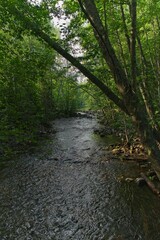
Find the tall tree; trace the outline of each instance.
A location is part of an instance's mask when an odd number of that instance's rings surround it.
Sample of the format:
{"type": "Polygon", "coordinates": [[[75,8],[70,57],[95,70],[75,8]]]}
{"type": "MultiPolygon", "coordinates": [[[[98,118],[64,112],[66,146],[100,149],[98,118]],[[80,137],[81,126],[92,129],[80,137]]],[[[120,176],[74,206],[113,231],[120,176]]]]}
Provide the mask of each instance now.
{"type": "MultiPolygon", "coordinates": [[[[155,127],[150,121],[143,98],[137,86],[144,76],[141,72],[142,67],[136,67],[140,62],[139,58],[140,54],[136,54],[136,39],[141,36],[137,34],[137,15],[142,13],[140,9],[137,10],[137,1],[135,0],[127,1],[127,6],[129,9],[130,14],[125,15],[124,8],[122,8],[122,3],[119,4],[113,3],[111,7],[110,1],[104,5],[102,1],[87,0],[69,1],[64,1],[68,4],[72,4],[78,13],[83,13],[83,17],[89,22],[92,28],[94,35],[104,59],[112,75],[112,79],[114,79],[115,85],[118,90],[114,91],[99,78],[95,76],[92,72],[62,47],[60,45],[43,26],[39,25],[38,21],[34,21],[35,17],[28,10],[32,7],[23,0],[24,6],[19,5],[16,0],[12,2],[8,0],[3,5],[7,10],[24,28],[32,31],[36,36],[44,41],[52,48],[65,58],[82,73],[94,84],[112,101],[123,111],[130,116],[141,137],[142,141],[150,150],[152,154],[160,164],[160,152],[159,148],[160,140],[160,134],[155,127]],[[105,18],[103,20],[102,14],[104,17],[104,7],[106,12],[106,6],[114,11],[116,10],[121,13],[121,23],[124,27],[123,31],[128,47],[124,49],[124,43],[121,45],[124,50],[127,57],[126,61],[131,64],[127,66],[129,74],[126,74],[126,70],[123,63],[118,56],[113,38],[111,35],[112,30],[109,30],[113,27],[109,25],[110,20],[109,16],[105,14],[105,18]],[[129,39],[128,28],[130,28],[132,33],[129,39]],[[127,16],[127,24],[125,16],[127,16]]],[[[49,5],[44,1],[49,10],[53,3],[54,7],[53,14],[55,11],[56,5],[54,4],[58,1],[48,1],[49,5]]],[[[142,28],[147,23],[144,21],[142,28]]],[[[148,63],[153,60],[147,59],[148,63]]],[[[153,3],[159,6],[158,2],[153,3]]],[[[153,84],[151,88],[155,90],[153,84]]],[[[149,0],[146,5],[149,6],[149,0]]],[[[142,4],[143,0],[139,2],[142,4]]],[[[150,64],[146,66],[149,68],[150,64]]],[[[147,100],[151,102],[151,99],[147,100]]],[[[156,24],[158,24],[158,20],[156,24]]]]}

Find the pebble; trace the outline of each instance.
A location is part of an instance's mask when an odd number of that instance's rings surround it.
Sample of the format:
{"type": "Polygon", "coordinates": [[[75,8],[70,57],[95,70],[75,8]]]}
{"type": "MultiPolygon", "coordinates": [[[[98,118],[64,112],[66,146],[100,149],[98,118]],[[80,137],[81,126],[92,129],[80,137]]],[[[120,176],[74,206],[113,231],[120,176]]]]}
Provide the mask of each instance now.
{"type": "Polygon", "coordinates": [[[133,182],[134,179],[132,178],[126,178],[125,181],[128,182],[133,182]]]}

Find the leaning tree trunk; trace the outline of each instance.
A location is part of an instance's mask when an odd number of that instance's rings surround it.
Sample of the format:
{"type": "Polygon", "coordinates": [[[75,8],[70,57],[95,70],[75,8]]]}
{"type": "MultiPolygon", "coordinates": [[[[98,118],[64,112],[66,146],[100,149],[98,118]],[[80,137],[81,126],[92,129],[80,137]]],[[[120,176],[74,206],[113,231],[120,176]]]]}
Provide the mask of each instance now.
{"type": "Polygon", "coordinates": [[[80,5],[82,10],[83,11],[93,27],[95,36],[98,42],[102,52],[107,64],[112,72],[116,84],[118,89],[122,96],[125,106],[128,111],[130,116],[138,131],[145,146],[149,147],[153,155],[157,158],[160,164],[160,152],[158,148],[156,140],[155,140],[152,128],[149,123],[145,107],[141,102],[138,97],[138,93],[136,91],[136,54],[135,50],[136,40],[136,0],[132,0],[131,8],[132,24],[132,33],[130,46],[131,64],[132,80],[128,79],[120,63],[110,42],[107,32],[106,32],[98,13],[96,6],[93,0],[79,0],[80,5]]]}
{"type": "MultiPolygon", "coordinates": [[[[72,56],[65,50],[53,39],[52,39],[44,32],[32,21],[28,17],[27,13],[19,11],[14,5],[9,5],[9,11],[18,19],[19,19],[24,26],[30,30],[38,37],[43,40],[52,48],[56,51],[62,56],[66,59],[81,72],[107,96],[111,100],[124,112],[131,117],[138,131],[145,146],[146,146],[150,149],[151,153],[160,165],[160,151],[158,148],[156,139],[160,142],[159,133],[155,129],[153,130],[149,123],[146,112],[145,107],[138,98],[138,94],[134,90],[130,80],[127,77],[124,70],[121,65],[117,57],[105,30],[102,23],[95,5],[93,0],[86,0],[82,1],[78,0],[83,11],[86,15],[88,19],[93,27],[95,35],[103,54],[104,58],[112,73],[114,77],[117,87],[122,98],[118,97],[114,92],[99,79],[94,75],[74,57],[72,56]]],[[[135,48],[133,45],[132,54],[134,54],[135,48]]],[[[134,60],[132,64],[134,64],[135,59],[133,55],[134,60]]],[[[133,36],[133,40],[136,38],[133,36]]],[[[135,73],[133,71],[133,76],[135,73]]],[[[134,78],[135,81],[135,75],[134,78]]]]}

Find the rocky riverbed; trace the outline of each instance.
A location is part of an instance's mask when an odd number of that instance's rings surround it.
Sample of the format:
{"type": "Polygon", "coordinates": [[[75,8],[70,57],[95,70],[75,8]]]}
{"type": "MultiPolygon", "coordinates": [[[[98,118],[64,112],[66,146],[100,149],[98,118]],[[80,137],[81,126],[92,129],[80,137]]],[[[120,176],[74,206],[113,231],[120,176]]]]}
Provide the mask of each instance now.
{"type": "Polygon", "coordinates": [[[113,141],[112,137],[100,139],[93,133],[97,123],[96,118],[84,118],[75,117],[59,119],[54,122],[55,133],[41,143],[36,149],[17,158],[12,161],[13,163],[1,172],[0,179],[0,240],[7,240],[101,240],[132,240],[136,239],[141,240],[156,240],[160,239],[160,222],[159,218],[160,212],[160,208],[159,199],[151,193],[147,187],[140,188],[133,182],[122,181],[119,179],[130,177],[135,178],[140,171],[139,167],[135,162],[131,163],[123,162],[113,156],[105,150],[106,145],[113,141]]]}

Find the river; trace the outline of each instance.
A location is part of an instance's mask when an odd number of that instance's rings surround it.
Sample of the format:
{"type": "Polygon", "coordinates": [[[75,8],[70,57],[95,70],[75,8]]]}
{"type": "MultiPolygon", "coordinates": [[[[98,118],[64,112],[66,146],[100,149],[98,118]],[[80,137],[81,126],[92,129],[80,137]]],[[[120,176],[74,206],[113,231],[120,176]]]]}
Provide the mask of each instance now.
{"type": "Polygon", "coordinates": [[[140,188],[133,182],[129,183],[121,180],[123,175],[124,178],[129,177],[135,178],[140,172],[139,166],[134,163],[129,163],[123,162],[113,157],[110,153],[105,150],[107,140],[96,137],[93,133],[94,128],[98,125],[95,118],[90,119],[86,118],[64,118],[55,120],[54,125],[56,133],[43,141],[36,149],[29,153],[24,153],[21,157],[17,157],[10,166],[1,171],[0,180],[0,239],[3,240],[108,240],[156,240],[160,239],[160,200],[145,186],[140,188]]]}

